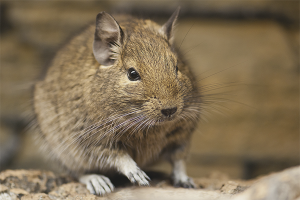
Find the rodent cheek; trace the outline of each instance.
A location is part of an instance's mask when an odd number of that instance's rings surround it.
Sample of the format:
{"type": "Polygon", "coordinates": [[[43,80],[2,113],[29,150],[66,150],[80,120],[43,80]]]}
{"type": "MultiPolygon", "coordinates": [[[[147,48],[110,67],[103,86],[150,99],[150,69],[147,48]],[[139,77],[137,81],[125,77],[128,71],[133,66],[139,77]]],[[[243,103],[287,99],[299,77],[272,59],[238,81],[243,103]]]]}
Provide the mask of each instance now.
{"type": "Polygon", "coordinates": [[[142,109],[143,107],[144,114],[146,114],[149,118],[154,119],[156,119],[160,117],[160,107],[159,102],[152,99],[144,103],[142,109]]]}
{"type": "Polygon", "coordinates": [[[130,81],[127,76],[127,75],[123,76],[119,79],[119,86],[117,86],[122,88],[124,92],[131,94],[135,94],[143,92],[142,91],[142,85],[140,81],[130,81]]]}
{"type": "Polygon", "coordinates": [[[188,92],[192,91],[192,83],[190,79],[186,76],[184,74],[180,73],[179,75],[178,73],[178,79],[180,83],[181,87],[181,90],[184,91],[188,92]]]}

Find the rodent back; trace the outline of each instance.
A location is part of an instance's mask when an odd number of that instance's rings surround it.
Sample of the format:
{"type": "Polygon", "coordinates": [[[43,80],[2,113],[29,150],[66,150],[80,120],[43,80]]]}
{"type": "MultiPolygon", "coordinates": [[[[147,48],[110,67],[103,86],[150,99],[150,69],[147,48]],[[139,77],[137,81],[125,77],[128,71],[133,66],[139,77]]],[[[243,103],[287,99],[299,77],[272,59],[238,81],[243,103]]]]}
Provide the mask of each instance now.
{"type": "MultiPolygon", "coordinates": [[[[172,28],[177,16],[169,21],[162,27],[151,21],[128,18],[123,18],[118,24],[112,17],[102,13],[98,20],[108,20],[109,27],[101,32],[107,32],[97,36],[97,24],[94,38],[95,26],[92,26],[76,37],[58,53],[51,66],[44,81],[36,85],[36,100],[35,105],[41,128],[50,146],[55,147],[52,151],[70,168],[75,170],[92,158],[91,152],[98,148],[98,152],[103,151],[102,146],[111,146],[116,144],[120,141],[133,148],[137,143],[132,140],[128,141],[127,135],[138,138],[148,139],[140,144],[142,149],[148,143],[156,147],[140,151],[147,151],[146,155],[158,155],[167,143],[165,135],[178,127],[192,127],[199,114],[199,104],[193,100],[198,96],[198,91],[192,75],[187,67],[177,53],[172,43],[172,28]],[[183,121],[187,116],[191,116],[191,122],[183,121]],[[108,31],[113,30],[112,38],[108,31]],[[51,120],[47,119],[47,115],[51,116],[51,120]],[[145,135],[153,135],[153,139],[145,135]],[[159,133],[159,137],[154,136],[159,133]]],[[[149,159],[144,156],[145,160],[149,159]]]]}

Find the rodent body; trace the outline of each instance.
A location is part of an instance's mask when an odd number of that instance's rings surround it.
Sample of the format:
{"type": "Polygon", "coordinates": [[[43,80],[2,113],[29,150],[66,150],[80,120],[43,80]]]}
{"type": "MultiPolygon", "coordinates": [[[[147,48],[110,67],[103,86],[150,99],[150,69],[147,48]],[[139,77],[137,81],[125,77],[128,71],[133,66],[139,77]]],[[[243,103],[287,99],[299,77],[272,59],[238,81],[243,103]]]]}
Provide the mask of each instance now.
{"type": "Polygon", "coordinates": [[[131,182],[136,182],[140,185],[148,185],[147,175],[140,169],[152,163],[160,157],[164,157],[172,163],[174,168],[173,173],[174,184],[185,187],[193,187],[193,181],[185,174],[184,160],[187,154],[191,134],[198,120],[200,109],[199,94],[193,74],[181,58],[172,43],[172,32],[179,10],[177,10],[165,25],[161,26],[149,20],[138,19],[128,16],[117,16],[116,20],[104,12],[97,14],[96,27],[92,25],[72,40],[57,53],[44,79],[36,84],[34,94],[34,106],[40,130],[40,141],[43,147],[56,159],[71,172],[77,176],[81,182],[85,183],[90,191],[97,194],[103,194],[113,191],[113,186],[106,177],[99,175],[85,175],[91,172],[117,171],[128,177],[131,182]]]}

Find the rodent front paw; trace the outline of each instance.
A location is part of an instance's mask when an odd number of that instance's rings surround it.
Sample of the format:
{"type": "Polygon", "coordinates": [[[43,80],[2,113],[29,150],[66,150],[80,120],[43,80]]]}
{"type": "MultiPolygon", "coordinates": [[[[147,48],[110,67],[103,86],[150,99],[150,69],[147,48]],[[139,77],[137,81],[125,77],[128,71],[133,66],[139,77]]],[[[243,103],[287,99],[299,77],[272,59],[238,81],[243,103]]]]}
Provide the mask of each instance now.
{"type": "Polygon", "coordinates": [[[90,175],[85,175],[80,177],[79,180],[81,183],[85,184],[88,190],[93,194],[99,195],[102,196],[108,193],[111,193],[114,189],[114,187],[110,180],[106,177],[102,175],[92,174],[88,174],[90,175]]]}
{"type": "Polygon", "coordinates": [[[149,183],[150,179],[146,174],[146,173],[139,168],[137,168],[133,173],[132,171],[127,174],[125,174],[132,183],[138,183],[140,185],[145,186],[149,186],[149,183]]]}

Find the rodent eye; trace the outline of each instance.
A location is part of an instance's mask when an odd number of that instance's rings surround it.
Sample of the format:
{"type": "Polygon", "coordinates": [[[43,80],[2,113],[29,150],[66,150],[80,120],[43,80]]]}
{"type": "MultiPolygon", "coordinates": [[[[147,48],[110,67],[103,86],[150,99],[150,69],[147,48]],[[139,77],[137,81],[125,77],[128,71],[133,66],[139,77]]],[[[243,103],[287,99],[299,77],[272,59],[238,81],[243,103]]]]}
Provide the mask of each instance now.
{"type": "Polygon", "coordinates": [[[178,66],[177,64],[175,68],[176,72],[177,74],[178,72],[178,66]]]}
{"type": "Polygon", "coordinates": [[[128,70],[128,74],[126,75],[128,75],[128,79],[131,81],[136,81],[141,79],[140,76],[137,71],[133,68],[129,68],[128,70]]]}

